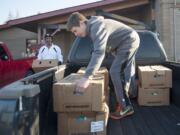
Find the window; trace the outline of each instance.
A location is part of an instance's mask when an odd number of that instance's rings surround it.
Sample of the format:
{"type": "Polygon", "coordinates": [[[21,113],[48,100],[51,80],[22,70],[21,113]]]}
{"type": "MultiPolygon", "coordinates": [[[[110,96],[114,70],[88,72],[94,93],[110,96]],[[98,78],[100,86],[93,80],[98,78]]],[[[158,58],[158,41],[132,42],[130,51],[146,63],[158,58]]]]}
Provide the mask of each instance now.
{"type": "Polygon", "coordinates": [[[8,56],[3,47],[1,45],[0,48],[0,59],[4,61],[8,60],[8,56]]]}
{"type": "Polygon", "coordinates": [[[36,56],[40,47],[41,46],[37,44],[37,39],[26,39],[26,55],[29,57],[36,56]]]}

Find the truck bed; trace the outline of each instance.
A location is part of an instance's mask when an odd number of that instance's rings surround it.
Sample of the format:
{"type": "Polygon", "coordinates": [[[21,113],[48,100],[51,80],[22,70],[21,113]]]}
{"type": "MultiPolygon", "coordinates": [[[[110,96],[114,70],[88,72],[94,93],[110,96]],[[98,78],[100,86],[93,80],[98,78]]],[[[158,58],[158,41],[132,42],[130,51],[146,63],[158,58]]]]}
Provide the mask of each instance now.
{"type": "MultiPolygon", "coordinates": [[[[173,104],[169,105],[170,106],[152,107],[144,107],[137,105],[137,104],[134,100],[133,104],[135,112],[134,115],[124,118],[120,120],[114,120],[110,118],[109,118],[108,122],[107,131],[107,135],[180,135],[180,109],[173,104]]],[[[47,135],[51,134],[53,135],[57,135],[56,131],[51,128],[47,133],[49,133],[47,135]]]]}
{"type": "MultiPolygon", "coordinates": [[[[133,101],[133,104],[135,112],[134,115],[124,118],[120,120],[114,120],[110,118],[109,118],[108,122],[107,131],[107,135],[180,135],[180,109],[173,104],[172,104],[168,106],[155,107],[151,107],[139,106],[136,101],[133,101]]],[[[52,135],[57,135],[56,131],[55,130],[55,126],[53,129],[50,125],[49,127],[48,125],[49,129],[47,128],[48,131],[46,131],[47,135],[51,134],[52,135]]]]}
{"type": "MultiPolygon", "coordinates": [[[[136,100],[133,100],[133,104],[135,112],[132,116],[119,120],[115,120],[109,119],[107,130],[107,135],[180,135],[180,90],[179,92],[180,86],[179,82],[180,80],[180,65],[175,63],[166,63],[165,65],[173,70],[173,86],[170,92],[171,105],[167,106],[149,107],[144,107],[137,104],[136,100]]],[[[55,68],[50,70],[47,70],[33,75],[22,80],[25,82],[30,82],[35,84],[39,84],[41,91],[39,95],[39,107],[40,129],[40,135],[57,135],[57,114],[53,111],[52,88],[55,68]]],[[[1,115],[0,127],[7,127],[8,128],[3,130],[0,128],[0,131],[5,131],[9,133],[10,131],[19,130],[12,126],[19,121],[10,121],[9,124],[4,126],[3,115],[1,115]]],[[[0,100],[7,104],[0,104],[0,115],[9,110],[2,110],[7,107],[8,99],[6,102],[2,99],[0,100]]],[[[68,67],[65,76],[70,73],[77,72],[72,67],[68,67]]],[[[115,98],[113,98],[113,93],[111,90],[110,95],[110,109],[113,104],[115,98]]],[[[17,109],[16,112],[12,113],[12,117],[18,113],[20,114],[17,109]]],[[[13,102],[13,103],[10,107],[17,104],[13,102]]],[[[6,89],[5,88],[0,90],[1,92],[6,89]]],[[[33,107],[30,111],[34,111],[33,107]]],[[[29,116],[32,117],[32,115],[29,116]]]]}
{"type": "MultiPolygon", "coordinates": [[[[173,87],[170,91],[171,95],[171,104],[168,106],[146,107],[148,106],[139,106],[136,99],[132,100],[135,112],[134,115],[124,118],[120,120],[115,120],[109,119],[107,129],[107,135],[180,135],[180,107],[179,102],[180,104],[179,91],[180,86],[179,83],[179,77],[180,75],[179,64],[168,63],[165,65],[173,70],[173,87]]],[[[51,126],[47,126],[46,131],[47,135],[51,134],[53,135],[57,135],[56,130],[57,132],[57,125],[53,125],[53,127],[51,126]]],[[[112,106],[114,98],[115,98],[113,92],[111,92],[110,97],[110,107],[112,111],[112,106]]]]}
{"type": "Polygon", "coordinates": [[[107,135],[179,135],[180,133],[180,109],[173,104],[169,105],[170,106],[152,107],[147,107],[139,106],[134,100],[133,104],[135,112],[133,116],[127,117],[120,120],[115,120],[109,119],[108,127],[108,131],[107,135]]]}

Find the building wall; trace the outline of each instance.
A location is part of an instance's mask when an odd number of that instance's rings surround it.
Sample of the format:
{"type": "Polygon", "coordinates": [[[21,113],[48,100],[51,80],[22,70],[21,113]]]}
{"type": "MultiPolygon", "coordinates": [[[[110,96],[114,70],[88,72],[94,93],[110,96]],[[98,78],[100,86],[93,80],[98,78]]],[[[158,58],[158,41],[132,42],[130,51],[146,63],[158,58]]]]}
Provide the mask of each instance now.
{"type": "Polygon", "coordinates": [[[179,54],[180,50],[180,12],[179,8],[175,8],[174,11],[174,44],[175,50],[174,48],[175,52],[175,61],[180,62],[180,52],[179,54]]]}
{"type": "Polygon", "coordinates": [[[26,53],[26,39],[37,39],[37,34],[32,32],[27,31],[19,28],[8,28],[10,29],[1,30],[0,33],[0,41],[5,42],[8,46],[8,47],[12,54],[14,59],[17,59],[22,58],[23,53],[26,53]]]}
{"type": "Polygon", "coordinates": [[[177,27],[180,26],[177,24],[180,24],[180,12],[177,11],[179,11],[175,4],[180,4],[180,0],[156,0],[155,6],[156,18],[156,25],[157,31],[160,35],[160,40],[161,40],[163,44],[169,60],[175,61],[179,61],[180,60],[180,56],[178,56],[178,53],[180,50],[179,44],[180,42],[178,37],[180,37],[180,32],[177,27]]]}
{"type": "Polygon", "coordinates": [[[59,47],[60,45],[60,47],[62,51],[64,62],[68,61],[67,60],[68,54],[72,44],[75,38],[75,36],[69,32],[68,32],[65,30],[64,30],[56,34],[55,35],[53,41],[53,43],[57,44],[59,47]]]}
{"type": "MultiPolygon", "coordinates": [[[[71,33],[71,32],[64,30],[62,30],[62,31],[56,34],[55,35],[54,40],[53,42],[60,46],[61,49],[64,57],[64,61],[66,61],[68,56],[69,51],[75,38],[74,34],[71,33]]],[[[150,7],[148,6],[144,7],[139,8],[141,9],[137,9],[130,11],[125,11],[115,12],[114,14],[120,15],[134,19],[142,21],[148,24],[152,23],[151,22],[150,7]],[[145,11],[147,14],[144,13],[145,11]],[[143,9],[143,12],[142,11],[143,9]]]]}
{"type": "MultiPolygon", "coordinates": [[[[21,56],[22,52],[26,52],[26,39],[34,38],[37,39],[38,37],[39,36],[35,33],[34,33],[17,28],[10,28],[0,32],[0,40],[6,42],[16,58],[21,56]]],[[[144,5],[146,6],[134,7],[136,8],[130,7],[132,8],[117,11],[115,14],[123,15],[130,18],[142,21],[148,24],[149,24],[151,20],[150,15],[150,9],[149,5],[144,5]]],[[[64,58],[65,63],[67,60],[68,54],[72,44],[75,38],[75,36],[71,33],[65,30],[61,30],[61,31],[55,34],[53,42],[58,45],[59,45],[62,51],[64,58]]],[[[45,19],[41,22],[38,23],[41,24],[62,24],[58,22],[61,20],[66,16],[63,16],[59,18],[53,18],[53,20],[49,19],[45,19]]],[[[52,34],[52,32],[54,31],[50,30],[52,34]]]]}

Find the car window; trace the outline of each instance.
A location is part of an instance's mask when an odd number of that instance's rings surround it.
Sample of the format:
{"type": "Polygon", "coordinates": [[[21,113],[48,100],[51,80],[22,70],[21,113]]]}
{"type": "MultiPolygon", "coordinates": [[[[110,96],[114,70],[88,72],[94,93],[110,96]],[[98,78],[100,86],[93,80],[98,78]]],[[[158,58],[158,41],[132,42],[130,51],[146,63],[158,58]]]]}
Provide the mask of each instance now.
{"type": "MultiPolygon", "coordinates": [[[[140,37],[140,46],[136,55],[136,63],[139,64],[156,64],[163,63],[166,59],[166,55],[164,51],[163,47],[156,35],[154,33],[146,31],[141,31],[143,32],[138,32],[138,33],[140,37]]],[[[69,62],[80,63],[87,63],[91,57],[93,49],[93,45],[91,39],[87,37],[85,38],[76,38],[75,42],[73,43],[69,53],[68,60],[69,62]]],[[[113,57],[109,57],[107,54],[105,58],[104,62],[109,63],[110,63],[113,61],[113,57]]]]}
{"type": "Polygon", "coordinates": [[[82,60],[86,60],[90,59],[93,48],[93,44],[91,40],[89,39],[91,38],[86,38],[88,37],[84,38],[81,38],[79,43],[77,47],[76,57],[75,55],[76,59],[82,60]]]}
{"type": "Polygon", "coordinates": [[[159,58],[161,54],[159,53],[161,52],[158,44],[159,44],[154,36],[149,33],[145,33],[141,32],[143,33],[139,33],[140,39],[140,46],[136,55],[137,58],[148,58],[150,59],[155,58],[159,58]]]}
{"type": "Polygon", "coordinates": [[[4,61],[8,60],[8,56],[3,47],[1,45],[0,48],[0,59],[4,61]]]}

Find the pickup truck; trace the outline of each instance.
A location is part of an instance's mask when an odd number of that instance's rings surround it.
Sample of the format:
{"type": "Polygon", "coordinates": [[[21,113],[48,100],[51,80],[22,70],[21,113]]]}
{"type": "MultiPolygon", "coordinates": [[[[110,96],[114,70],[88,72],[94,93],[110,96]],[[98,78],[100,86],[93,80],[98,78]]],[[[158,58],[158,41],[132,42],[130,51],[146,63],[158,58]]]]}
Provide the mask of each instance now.
{"type": "Polygon", "coordinates": [[[33,74],[33,71],[31,67],[32,66],[32,62],[34,58],[33,57],[29,58],[25,58],[16,60],[14,60],[11,53],[8,48],[6,44],[2,42],[0,42],[0,79],[0,88],[10,83],[25,77],[29,75],[33,74]]]}
{"type": "MultiPolygon", "coordinates": [[[[20,80],[0,89],[0,135],[32,135],[36,134],[45,135],[57,135],[57,114],[53,110],[52,87],[53,83],[55,82],[54,78],[56,70],[60,70],[64,73],[64,77],[72,73],[76,72],[82,67],[87,66],[89,60],[92,52],[93,46],[91,40],[88,38],[76,38],[70,50],[67,63],[58,67],[51,68],[20,80]]],[[[167,57],[163,47],[156,34],[149,31],[144,30],[142,31],[138,31],[141,40],[140,47],[137,53],[136,58],[136,65],[163,65],[171,69],[173,73],[173,85],[170,91],[170,97],[171,101],[169,106],[150,107],[144,106],[139,106],[136,99],[132,99],[135,111],[134,115],[121,120],[115,120],[109,119],[107,127],[107,135],[180,135],[180,67],[180,63],[171,62],[167,60],[167,57]]],[[[103,62],[102,66],[106,66],[109,70],[109,68],[113,59],[113,55],[107,54],[103,62]]],[[[113,106],[114,100],[114,91],[112,87],[110,81],[110,101],[109,105],[110,111],[113,106]]],[[[135,78],[138,79],[137,73],[135,78]]]]}

